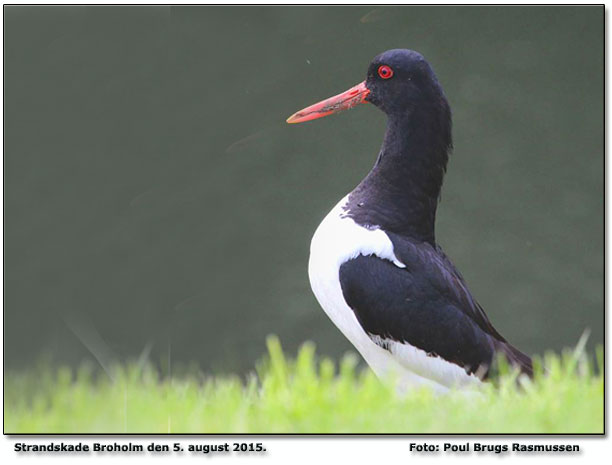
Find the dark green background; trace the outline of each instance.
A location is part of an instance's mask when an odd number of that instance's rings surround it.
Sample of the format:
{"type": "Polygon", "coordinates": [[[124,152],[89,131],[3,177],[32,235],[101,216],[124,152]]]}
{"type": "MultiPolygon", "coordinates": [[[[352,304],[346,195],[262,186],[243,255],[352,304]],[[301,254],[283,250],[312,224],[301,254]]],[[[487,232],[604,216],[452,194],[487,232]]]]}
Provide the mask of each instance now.
{"type": "Polygon", "coordinates": [[[303,125],[286,125],[285,118],[295,111],[362,81],[372,56],[389,48],[412,48],[423,53],[435,69],[453,108],[455,149],[450,162],[437,223],[437,237],[501,333],[531,354],[574,345],[586,327],[592,329],[591,344],[603,342],[603,7],[96,7],[8,6],[4,8],[5,135],[4,146],[5,358],[7,367],[28,366],[41,358],[71,364],[95,354],[102,361],[148,355],[152,360],[197,361],[205,368],[223,372],[249,369],[264,350],[265,335],[276,333],[291,352],[304,340],[314,340],[320,352],[336,356],[351,348],[320,309],[310,290],[306,271],[310,237],[326,212],[367,173],[377,154],[384,128],[384,116],[371,105],[303,125]]]}

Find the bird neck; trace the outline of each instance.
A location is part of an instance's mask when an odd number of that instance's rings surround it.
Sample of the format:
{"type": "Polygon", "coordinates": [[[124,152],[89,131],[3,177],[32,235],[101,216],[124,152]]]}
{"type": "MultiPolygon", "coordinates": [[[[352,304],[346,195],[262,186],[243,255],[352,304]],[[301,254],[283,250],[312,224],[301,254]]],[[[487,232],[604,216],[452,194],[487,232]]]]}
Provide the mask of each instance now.
{"type": "Polygon", "coordinates": [[[367,221],[386,230],[411,237],[417,240],[435,243],[435,219],[440,193],[449,153],[452,147],[450,110],[445,99],[442,97],[433,104],[422,104],[405,113],[389,115],[384,139],[379,155],[373,168],[369,174],[355,190],[355,200],[362,203],[362,208],[371,210],[367,221]]]}

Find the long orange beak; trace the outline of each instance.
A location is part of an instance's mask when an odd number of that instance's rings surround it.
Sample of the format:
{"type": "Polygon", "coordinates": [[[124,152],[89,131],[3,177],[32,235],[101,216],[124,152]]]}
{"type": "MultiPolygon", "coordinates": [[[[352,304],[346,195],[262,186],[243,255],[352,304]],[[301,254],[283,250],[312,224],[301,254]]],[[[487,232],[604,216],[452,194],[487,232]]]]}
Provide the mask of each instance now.
{"type": "Polygon", "coordinates": [[[305,108],[295,113],[287,119],[287,123],[298,123],[308,121],[319,118],[351,108],[362,103],[368,103],[365,99],[370,91],[366,88],[365,81],[357,85],[342,93],[305,108]]]}

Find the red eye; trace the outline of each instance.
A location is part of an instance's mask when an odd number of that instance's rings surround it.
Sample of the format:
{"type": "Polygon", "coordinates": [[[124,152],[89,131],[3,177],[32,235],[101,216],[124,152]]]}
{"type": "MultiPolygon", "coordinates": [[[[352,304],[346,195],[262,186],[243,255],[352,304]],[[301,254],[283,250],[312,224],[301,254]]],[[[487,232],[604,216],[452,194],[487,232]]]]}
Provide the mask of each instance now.
{"type": "Polygon", "coordinates": [[[386,65],[383,65],[378,68],[378,72],[379,76],[383,79],[388,79],[392,77],[393,75],[393,71],[390,67],[386,65]]]}

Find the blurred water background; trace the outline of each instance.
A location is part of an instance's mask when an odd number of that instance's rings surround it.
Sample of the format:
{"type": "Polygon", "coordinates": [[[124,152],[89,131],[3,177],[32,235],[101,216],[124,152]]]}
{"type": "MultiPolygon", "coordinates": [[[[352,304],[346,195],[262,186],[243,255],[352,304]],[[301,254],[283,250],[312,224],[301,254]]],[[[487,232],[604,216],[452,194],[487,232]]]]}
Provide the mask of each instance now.
{"type": "Polygon", "coordinates": [[[360,82],[372,57],[388,48],[411,48],[422,52],[435,69],[453,109],[455,150],[450,162],[437,221],[437,237],[500,332],[524,351],[538,353],[574,345],[585,329],[591,329],[590,347],[603,341],[603,113],[603,7],[252,7],[4,6],[4,295],[5,367],[27,369],[42,358],[52,363],[76,364],[85,359],[122,360],[140,356],[176,364],[194,362],[213,372],[245,372],[263,354],[265,336],[274,332],[291,352],[306,339],[316,342],[319,352],[336,357],[352,348],[322,312],[311,293],[306,272],[310,237],[327,211],[369,171],[380,145],[386,120],[372,105],[302,125],[286,125],[285,118],[295,111],[360,82]]]}

